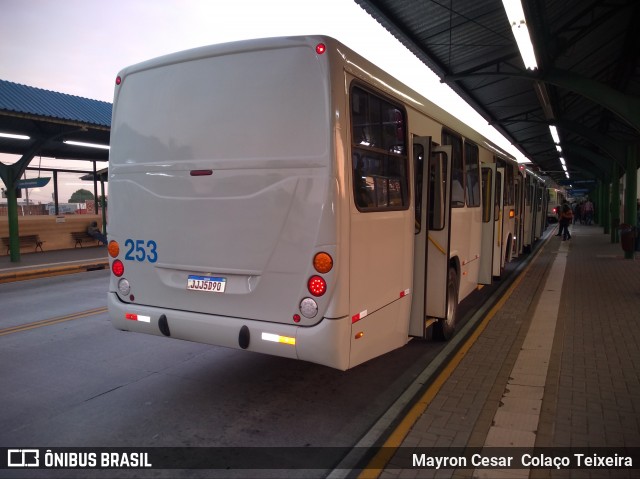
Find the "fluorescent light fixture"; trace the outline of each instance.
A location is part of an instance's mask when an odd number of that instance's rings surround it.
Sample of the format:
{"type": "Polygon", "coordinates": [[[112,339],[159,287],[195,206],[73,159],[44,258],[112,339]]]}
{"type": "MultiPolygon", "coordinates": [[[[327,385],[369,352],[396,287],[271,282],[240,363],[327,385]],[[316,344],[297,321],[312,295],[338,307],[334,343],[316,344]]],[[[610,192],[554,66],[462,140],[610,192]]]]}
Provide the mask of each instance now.
{"type": "Polygon", "coordinates": [[[0,137],[4,138],[22,140],[29,140],[30,138],[29,136],[25,135],[15,134],[0,132],[0,137]]]}
{"type": "Polygon", "coordinates": [[[556,144],[560,144],[560,141],[557,129],[554,125],[550,125],[549,127],[551,134],[552,137],[555,143],[556,144]]]}
{"type": "Polygon", "coordinates": [[[559,153],[563,152],[562,151],[562,149],[560,145],[556,144],[556,148],[559,153]]]}
{"type": "Polygon", "coordinates": [[[66,140],[62,143],[69,145],[85,147],[100,149],[104,149],[108,150],[110,149],[109,145],[96,144],[92,143],[81,142],[68,140],[66,140]]]}
{"type": "Polygon", "coordinates": [[[563,157],[561,157],[559,158],[562,165],[566,165],[566,163],[563,157]]]}
{"type": "Polygon", "coordinates": [[[537,69],[537,63],[534,50],[528,29],[522,5],[520,0],[502,0],[505,10],[524,63],[527,69],[537,69]]]}
{"type": "Polygon", "coordinates": [[[568,172],[565,172],[565,175],[568,180],[570,177],[568,172]]]}

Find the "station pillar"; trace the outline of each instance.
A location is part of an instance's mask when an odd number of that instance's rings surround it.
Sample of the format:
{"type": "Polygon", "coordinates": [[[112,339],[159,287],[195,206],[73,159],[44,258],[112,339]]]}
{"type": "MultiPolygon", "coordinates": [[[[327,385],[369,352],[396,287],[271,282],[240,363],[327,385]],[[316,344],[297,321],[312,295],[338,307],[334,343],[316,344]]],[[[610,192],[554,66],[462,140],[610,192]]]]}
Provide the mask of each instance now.
{"type": "MultiPolygon", "coordinates": [[[[637,177],[638,155],[638,144],[633,144],[628,146],[627,151],[627,162],[625,180],[624,215],[624,222],[629,225],[637,228],[637,177]]],[[[633,259],[635,256],[635,251],[625,251],[625,259],[633,259]]]]}

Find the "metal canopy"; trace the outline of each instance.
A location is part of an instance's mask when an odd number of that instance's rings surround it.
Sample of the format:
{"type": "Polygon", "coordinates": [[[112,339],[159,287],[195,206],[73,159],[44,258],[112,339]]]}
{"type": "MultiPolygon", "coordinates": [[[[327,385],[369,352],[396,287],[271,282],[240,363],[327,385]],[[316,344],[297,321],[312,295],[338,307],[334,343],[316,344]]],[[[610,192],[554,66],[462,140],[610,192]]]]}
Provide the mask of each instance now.
{"type": "Polygon", "coordinates": [[[640,36],[637,31],[640,20],[640,3],[636,0],[522,0],[539,67],[537,71],[525,70],[501,0],[354,0],[395,36],[513,143],[526,156],[557,183],[566,184],[567,180],[559,160],[561,154],[565,158],[572,183],[589,183],[593,180],[611,178],[613,162],[625,169],[628,145],[640,142],[640,36]],[[549,123],[557,125],[563,151],[558,153],[548,127],[549,123]]]}
{"type": "Polygon", "coordinates": [[[36,155],[62,159],[73,159],[103,161],[108,161],[108,150],[74,146],[62,142],[68,140],[109,145],[110,126],[112,105],[109,103],[41,89],[0,80],[0,132],[30,136],[29,141],[0,137],[0,153],[23,155],[39,144],[36,155]]]}
{"type": "Polygon", "coordinates": [[[35,156],[43,156],[61,159],[76,159],[92,161],[94,172],[96,167],[95,161],[108,161],[108,150],[67,144],[66,140],[108,146],[109,142],[112,105],[108,103],[41,89],[0,80],[0,134],[0,153],[19,154],[21,159],[9,166],[0,161],[0,177],[6,188],[8,212],[10,256],[12,262],[20,262],[19,225],[17,215],[17,194],[16,189],[19,179],[35,156]]]}

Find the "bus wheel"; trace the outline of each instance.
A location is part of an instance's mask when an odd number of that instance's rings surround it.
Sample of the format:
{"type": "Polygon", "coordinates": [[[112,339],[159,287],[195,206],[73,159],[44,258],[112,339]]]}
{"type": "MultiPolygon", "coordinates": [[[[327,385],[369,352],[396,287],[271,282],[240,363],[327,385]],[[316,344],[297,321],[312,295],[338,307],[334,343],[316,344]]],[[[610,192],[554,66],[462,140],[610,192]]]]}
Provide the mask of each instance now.
{"type": "Polygon", "coordinates": [[[435,337],[441,340],[449,340],[454,336],[456,327],[456,318],[458,302],[458,282],[457,273],[455,268],[449,268],[447,288],[447,304],[446,319],[438,321],[435,326],[435,337]]]}

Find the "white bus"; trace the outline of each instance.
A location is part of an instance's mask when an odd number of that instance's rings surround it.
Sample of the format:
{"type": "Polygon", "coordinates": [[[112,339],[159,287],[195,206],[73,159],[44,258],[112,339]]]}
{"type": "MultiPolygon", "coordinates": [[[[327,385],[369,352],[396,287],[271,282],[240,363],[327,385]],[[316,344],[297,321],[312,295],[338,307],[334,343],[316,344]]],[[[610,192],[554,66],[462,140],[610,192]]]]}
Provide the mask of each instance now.
{"type": "MultiPolygon", "coordinates": [[[[111,136],[109,252],[112,271],[108,301],[110,315],[116,328],[229,347],[313,362],[345,370],[406,344],[413,337],[450,337],[455,331],[457,303],[494,276],[496,181],[482,181],[481,162],[494,172],[501,167],[489,142],[464,124],[332,38],[322,37],[291,37],[249,41],[206,47],[166,56],[123,69],[116,80],[111,136]]],[[[507,253],[500,249],[499,266],[507,253]]]]}
{"type": "Polygon", "coordinates": [[[547,223],[558,223],[559,213],[559,208],[566,200],[565,190],[560,188],[550,187],[547,190],[547,223]]]}
{"type": "Polygon", "coordinates": [[[522,233],[523,240],[522,243],[524,253],[530,253],[535,242],[541,238],[546,227],[547,197],[545,193],[545,182],[539,175],[525,167],[524,172],[524,205],[523,209],[525,217],[523,222],[524,226],[522,233]]]}

